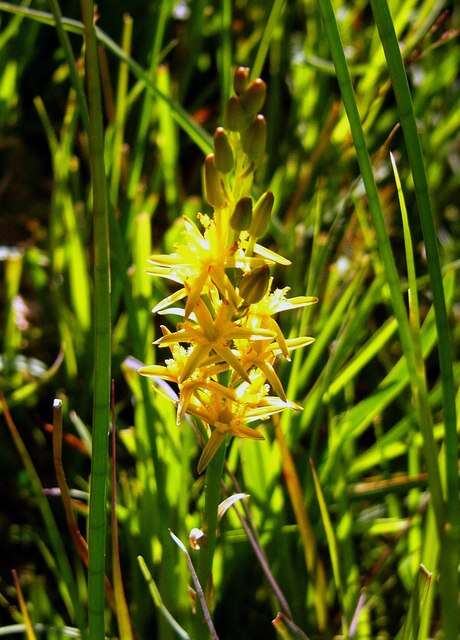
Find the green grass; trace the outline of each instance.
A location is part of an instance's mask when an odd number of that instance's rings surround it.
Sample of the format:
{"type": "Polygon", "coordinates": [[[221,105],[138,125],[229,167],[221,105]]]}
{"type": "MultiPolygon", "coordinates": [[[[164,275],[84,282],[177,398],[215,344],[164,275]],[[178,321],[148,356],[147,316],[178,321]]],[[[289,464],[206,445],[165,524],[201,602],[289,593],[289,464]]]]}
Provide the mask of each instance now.
{"type": "MultiPolygon", "coordinates": [[[[26,629],[10,573],[16,568],[36,637],[116,638],[132,627],[136,638],[210,637],[199,596],[206,597],[212,627],[220,638],[288,637],[382,639],[458,638],[458,415],[459,400],[458,259],[460,244],[458,154],[458,10],[443,0],[374,1],[343,4],[335,1],[250,3],[192,1],[184,5],[165,0],[142,8],[134,3],[98,4],[100,18],[93,29],[92,5],[83,0],[82,22],[74,5],[49,1],[49,14],[38,4],[0,2],[0,153],[3,160],[0,285],[2,339],[0,361],[2,464],[5,476],[0,505],[4,553],[0,565],[0,635],[21,637],[26,629]],[[233,67],[242,64],[267,82],[268,155],[256,177],[256,191],[273,190],[276,208],[263,243],[291,260],[292,266],[273,270],[276,286],[290,286],[292,295],[317,295],[320,303],[278,318],[286,335],[312,335],[316,342],[277,367],[288,396],[304,407],[264,426],[265,442],[231,441],[202,478],[196,475],[198,426],[187,420],[177,428],[170,387],[156,388],[135,373],[139,363],[163,362],[165,351],[151,347],[161,323],[149,310],[172,291],[164,280],[147,275],[149,254],[173,251],[178,217],[208,210],[201,197],[201,165],[231,90],[233,67]],[[68,529],[68,496],[59,497],[55,478],[50,428],[53,398],[62,401],[62,461],[78,527],[89,544],[89,573],[68,529]],[[119,526],[109,533],[110,491],[108,440],[111,378],[114,378],[118,447],[114,517],[119,526]],[[217,506],[229,493],[250,494],[217,521],[217,506]],[[206,530],[208,542],[194,551],[187,541],[193,527],[206,530]],[[112,609],[124,589],[130,621],[112,609]]],[[[171,328],[175,317],[160,318],[171,328]]]]}

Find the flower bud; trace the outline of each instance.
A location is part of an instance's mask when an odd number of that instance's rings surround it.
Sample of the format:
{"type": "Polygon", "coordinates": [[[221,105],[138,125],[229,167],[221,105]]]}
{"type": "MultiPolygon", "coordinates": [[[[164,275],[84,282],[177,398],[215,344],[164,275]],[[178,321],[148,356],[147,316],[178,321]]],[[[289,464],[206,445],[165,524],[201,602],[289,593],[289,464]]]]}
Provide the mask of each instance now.
{"type": "Polygon", "coordinates": [[[216,208],[220,208],[224,206],[226,202],[225,196],[222,188],[220,176],[216,168],[214,154],[209,154],[206,158],[204,164],[204,185],[205,197],[210,205],[216,208]]]}
{"type": "Polygon", "coordinates": [[[244,93],[248,85],[249,79],[249,75],[250,71],[248,67],[239,66],[235,71],[234,76],[234,89],[236,94],[240,95],[244,93]]]}
{"type": "Polygon", "coordinates": [[[234,161],[233,154],[227,135],[222,127],[218,127],[215,132],[214,136],[215,164],[216,168],[221,172],[225,174],[232,170],[234,165],[234,161]]]}
{"type": "Polygon", "coordinates": [[[251,224],[252,218],[252,198],[248,197],[242,197],[237,203],[230,219],[230,224],[232,228],[236,231],[241,231],[249,228],[251,224]]]}
{"type": "Polygon", "coordinates": [[[266,97],[266,89],[267,91],[266,83],[260,79],[256,79],[250,83],[247,89],[241,97],[242,106],[248,117],[252,118],[254,116],[260,111],[264,104],[266,97]]]}
{"type": "Polygon", "coordinates": [[[239,285],[239,293],[246,305],[254,304],[260,301],[266,293],[269,285],[270,275],[270,271],[268,265],[264,265],[245,274],[242,278],[239,285]]]}
{"type": "Polygon", "coordinates": [[[249,127],[241,134],[241,138],[243,149],[251,160],[259,160],[265,151],[266,141],[266,124],[264,116],[259,114],[249,127]]]}
{"type": "Polygon", "coordinates": [[[248,120],[240,100],[239,96],[232,96],[227,102],[225,114],[225,127],[232,131],[241,131],[246,128],[248,120]]]}
{"type": "Polygon", "coordinates": [[[268,191],[263,194],[262,195],[257,202],[253,210],[252,224],[249,230],[250,235],[256,238],[261,237],[265,232],[268,226],[270,219],[274,203],[274,196],[272,192],[268,191]]]}

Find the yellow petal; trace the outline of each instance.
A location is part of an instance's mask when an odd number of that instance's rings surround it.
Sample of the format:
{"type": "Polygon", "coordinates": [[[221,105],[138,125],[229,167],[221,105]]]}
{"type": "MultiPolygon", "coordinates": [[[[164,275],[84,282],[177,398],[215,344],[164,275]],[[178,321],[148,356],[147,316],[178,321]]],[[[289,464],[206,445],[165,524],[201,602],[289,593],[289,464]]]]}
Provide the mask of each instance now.
{"type": "Polygon", "coordinates": [[[198,469],[197,467],[198,474],[201,474],[206,468],[222,444],[226,436],[217,431],[213,431],[206,445],[203,450],[198,463],[198,469]]]}
{"type": "Polygon", "coordinates": [[[212,380],[203,381],[200,386],[211,390],[221,394],[221,395],[226,397],[231,400],[235,401],[236,397],[234,389],[224,386],[219,383],[212,380]]]}
{"type": "Polygon", "coordinates": [[[212,336],[216,333],[214,320],[208,308],[203,300],[199,299],[196,305],[195,310],[195,314],[197,318],[199,324],[204,334],[212,339],[212,336]]]}
{"type": "Polygon", "coordinates": [[[182,382],[192,375],[195,370],[201,363],[204,358],[209,354],[210,348],[209,344],[196,344],[193,348],[185,363],[181,373],[179,377],[179,381],[182,382]]]}
{"type": "Polygon", "coordinates": [[[304,337],[299,337],[287,339],[286,341],[287,345],[290,350],[292,349],[301,348],[307,346],[311,344],[315,341],[315,338],[307,336],[302,336],[304,337]]]}
{"type": "Polygon", "coordinates": [[[257,258],[241,256],[235,256],[237,257],[227,259],[225,265],[226,267],[231,268],[236,268],[244,270],[254,269],[263,266],[268,262],[263,258],[257,258]]]}
{"type": "Polygon", "coordinates": [[[272,262],[280,264],[284,266],[288,266],[292,264],[289,260],[278,254],[256,243],[254,246],[254,253],[272,262]]]}
{"type": "Polygon", "coordinates": [[[180,393],[180,397],[177,409],[176,420],[176,424],[179,425],[187,411],[194,389],[194,385],[190,384],[182,387],[180,393]]]}
{"type": "Polygon", "coordinates": [[[249,376],[246,371],[243,367],[238,359],[232,352],[228,347],[224,347],[217,345],[213,345],[213,350],[235,370],[240,376],[242,378],[248,382],[250,382],[249,376]]]}
{"type": "Polygon", "coordinates": [[[270,325],[276,334],[277,341],[280,348],[282,352],[286,359],[290,360],[289,352],[287,343],[283,333],[281,329],[274,319],[270,319],[270,325]]]}
{"type": "Polygon", "coordinates": [[[167,346],[174,343],[183,342],[189,342],[190,335],[187,330],[181,329],[181,330],[171,333],[164,335],[153,342],[154,345],[167,346]]]}
{"type": "Polygon", "coordinates": [[[149,366],[142,367],[137,370],[138,374],[148,377],[159,377],[163,379],[168,381],[177,382],[177,376],[173,375],[171,371],[167,367],[156,365],[147,365],[149,366]]]}
{"type": "Polygon", "coordinates": [[[278,305],[276,309],[277,312],[281,312],[287,310],[292,310],[318,303],[318,298],[314,296],[299,296],[284,300],[278,305]]]}
{"type": "Polygon", "coordinates": [[[181,288],[176,292],[160,301],[152,310],[152,313],[156,313],[166,308],[182,299],[187,295],[185,288],[181,288]]]}
{"type": "Polygon", "coordinates": [[[260,360],[261,361],[257,361],[257,365],[266,377],[272,388],[280,397],[284,401],[286,401],[286,396],[282,384],[273,367],[269,362],[264,361],[260,360]]]}
{"type": "Polygon", "coordinates": [[[264,340],[275,337],[275,332],[269,329],[260,328],[256,328],[252,329],[244,327],[235,326],[225,334],[227,339],[245,339],[260,340],[264,340]]]}
{"type": "Polygon", "coordinates": [[[210,277],[224,299],[228,298],[231,303],[234,307],[237,307],[239,303],[239,300],[235,290],[231,282],[224,272],[221,273],[221,270],[214,267],[210,268],[210,277]]]}
{"type": "Polygon", "coordinates": [[[150,264],[157,265],[163,265],[161,266],[181,264],[183,262],[183,258],[178,254],[155,254],[151,255],[148,261],[150,264]]]}
{"type": "Polygon", "coordinates": [[[257,440],[261,440],[265,439],[264,435],[260,432],[250,427],[243,425],[239,425],[239,426],[231,428],[230,432],[235,436],[242,438],[252,439],[257,440]]]}
{"type": "Polygon", "coordinates": [[[163,268],[159,267],[150,269],[146,272],[148,275],[153,275],[153,276],[166,278],[170,280],[179,284],[183,284],[183,280],[177,275],[173,275],[170,268],[163,268]]]}
{"type": "Polygon", "coordinates": [[[185,308],[185,317],[188,317],[195,307],[200,298],[204,286],[208,278],[208,274],[207,270],[203,270],[194,280],[190,287],[188,294],[187,302],[185,308]]]}

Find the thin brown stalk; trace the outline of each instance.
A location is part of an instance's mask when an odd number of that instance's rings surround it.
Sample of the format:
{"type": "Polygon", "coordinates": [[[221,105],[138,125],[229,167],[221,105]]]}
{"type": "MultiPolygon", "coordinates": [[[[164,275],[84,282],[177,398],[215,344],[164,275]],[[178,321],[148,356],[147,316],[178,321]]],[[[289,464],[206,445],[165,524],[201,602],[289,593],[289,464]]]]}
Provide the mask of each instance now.
{"type": "Polygon", "coordinates": [[[212,640],[220,640],[215,629],[211,616],[202,587],[192,561],[190,556],[185,546],[181,540],[169,529],[170,536],[184,554],[186,558],[187,563],[194,585],[197,594],[201,605],[204,619],[208,627],[212,640]]]}
{"type": "Polygon", "coordinates": [[[314,601],[320,630],[324,630],[327,625],[328,616],[326,598],[327,585],[324,567],[318,555],[314,532],[304,504],[302,488],[295,465],[279,421],[275,416],[273,421],[275,426],[275,433],[281,454],[283,472],[292,506],[299,528],[304,554],[307,571],[314,581],[314,601]]]}
{"type": "MultiPolygon", "coordinates": [[[[252,522],[250,511],[244,501],[240,501],[245,515],[242,514],[235,503],[233,506],[234,510],[237,515],[246,534],[249,542],[261,566],[263,572],[275,596],[278,601],[283,613],[292,619],[292,614],[286,598],[278,583],[272,573],[266,556],[260,544],[257,532],[252,522]]],[[[242,493],[241,488],[236,478],[227,466],[226,470],[231,479],[236,491],[242,493]]]]}
{"type": "MultiPolygon", "coordinates": [[[[71,497],[70,490],[66,478],[62,461],[62,443],[63,439],[62,426],[62,402],[58,399],[54,399],[53,404],[53,429],[52,433],[53,447],[53,458],[57,482],[64,509],[67,525],[74,545],[77,552],[85,567],[88,568],[88,546],[86,541],[79,529],[74,510],[74,502],[71,497]]],[[[113,589],[109,579],[105,575],[105,590],[108,602],[112,610],[116,611],[113,589]]]]}
{"type": "Polygon", "coordinates": [[[63,438],[62,431],[62,402],[58,399],[54,399],[53,404],[53,430],[52,434],[53,450],[53,457],[54,465],[57,481],[61,496],[67,524],[73,543],[80,558],[86,567],[88,566],[88,548],[87,543],[81,533],[73,510],[70,492],[66,479],[62,461],[62,442],[63,438]]]}

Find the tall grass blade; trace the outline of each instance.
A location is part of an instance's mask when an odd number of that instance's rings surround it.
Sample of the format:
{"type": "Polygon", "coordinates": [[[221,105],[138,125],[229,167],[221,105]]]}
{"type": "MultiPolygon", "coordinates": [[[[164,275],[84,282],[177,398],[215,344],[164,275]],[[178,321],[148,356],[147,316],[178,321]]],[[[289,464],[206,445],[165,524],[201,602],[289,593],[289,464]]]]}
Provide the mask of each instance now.
{"type": "MultiPolygon", "coordinates": [[[[316,495],[320,509],[321,517],[326,536],[335,585],[343,606],[344,595],[338,546],[334,528],[329,513],[320,482],[316,470],[314,463],[310,459],[310,464],[314,485],[316,495]]],[[[343,619],[344,631],[347,629],[347,623],[343,619]]]]}
{"type": "Polygon", "coordinates": [[[88,571],[89,635],[92,640],[104,640],[106,529],[106,513],[108,458],[108,434],[110,419],[111,349],[111,311],[108,201],[104,159],[104,131],[96,35],[94,23],[94,9],[92,0],[82,0],[82,11],[84,26],[86,67],[89,110],[89,123],[88,138],[90,155],[93,213],[94,271],[94,357],[92,449],[88,538],[89,564],[88,571]]]}
{"type": "Polygon", "coordinates": [[[453,378],[452,350],[441,270],[437,239],[426,174],[422,148],[416,125],[414,109],[409,87],[387,0],[371,0],[371,5],[382,42],[399,111],[408,156],[413,177],[418,208],[426,250],[428,267],[433,295],[433,302],[438,333],[438,348],[444,396],[444,404],[446,431],[446,457],[448,512],[451,523],[456,529],[460,526],[460,510],[458,464],[458,440],[456,426],[455,390],[453,378]]]}
{"type": "Polygon", "coordinates": [[[66,58],[69,68],[69,72],[72,83],[76,93],[77,101],[81,119],[85,130],[88,131],[89,125],[89,120],[88,109],[82,81],[78,72],[71,44],[63,23],[63,19],[58,0],[47,0],[53,16],[57,34],[66,58]]]}
{"type": "Polygon", "coordinates": [[[425,456],[429,474],[430,488],[439,528],[443,526],[445,509],[433,435],[430,425],[427,421],[426,407],[420,404],[427,397],[423,379],[418,375],[413,341],[401,291],[399,279],[388,235],[385,226],[381,206],[357,106],[350,76],[332,5],[330,0],[320,0],[319,4],[336,71],[337,77],[346,111],[359,164],[368,199],[368,204],[375,230],[380,253],[390,291],[392,306],[397,319],[400,338],[413,388],[414,398],[421,400],[418,404],[418,416],[423,433],[425,445],[425,456]]]}
{"type": "Polygon", "coordinates": [[[185,640],[190,640],[190,637],[186,631],[179,624],[166,607],[163,601],[159,590],[151,574],[143,557],[139,555],[137,558],[139,566],[144,577],[153,601],[156,606],[180,639],[185,640]]]}
{"type": "Polygon", "coordinates": [[[401,630],[397,635],[395,640],[418,640],[419,636],[420,621],[423,615],[428,599],[430,591],[432,587],[432,574],[421,564],[413,589],[408,612],[403,626],[401,630]]]}
{"type": "MultiPolygon", "coordinates": [[[[135,195],[142,172],[145,150],[147,145],[148,133],[151,117],[153,98],[153,91],[146,91],[143,98],[136,138],[133,150],[133,154],[128,182],[127,191],[130,198],[135,195]]],[[[158,11],[158,15],[155,26],[148,73],[153,84],[156,84],[156,72],[160,57],[161,48],[167,24],[168,16],[171,5],[171,0],[162,0],[158,11]]]]}
{"type": "Polygon", "coordinates": [[[273,0],[269,15],[265,25],[264,31],[257,52],[254,62],[251,68],[251,80],[260,77],[269,49],[272,36],[284,9],[285,4],[285,0],[273,0]]]}
{"type": "Polygon", "coordinates": [[[12,570],[12,574],[17,596],[19,606],[24,622],[24,628],[26,640],[37,640],[30,616],[22,591],[21,587],[16,570],[12,570]]]}
{"type": "Polygon", "coordinates": [[[113,393],[112,391],[112,470],[111,503],[111,528],[112,550],[112,573],[115,607],[115,611],[117,619],[120,638],[128,640],[134,639],[130,615],[124,588],[121,567],[118,520],[116,512],[117,504],[117,484],[116,461],[117,450],[116,449],[116,426],[113,393]]]}

